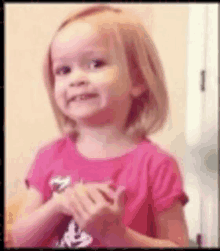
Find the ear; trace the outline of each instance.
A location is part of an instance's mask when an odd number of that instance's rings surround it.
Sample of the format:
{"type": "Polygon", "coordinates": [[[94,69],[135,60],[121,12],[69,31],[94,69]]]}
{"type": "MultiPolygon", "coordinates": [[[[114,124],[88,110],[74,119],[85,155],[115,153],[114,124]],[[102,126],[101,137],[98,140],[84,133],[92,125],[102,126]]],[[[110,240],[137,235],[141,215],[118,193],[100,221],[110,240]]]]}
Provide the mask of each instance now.
{"type": "Polygon", "coordinates": [[[146,86],[144,84],[140,84],[138,83],[132,86],[131,95],[133,98],[137,98],[138,97],[145,91],[146,91],[146,86]]]}
{"type": "Polygon", "coordinates": [[[142,80],[144,80],[139,73],[140,73],[140,72],[136,66],[133,70],[132,75],[132,84],[131,95],[133,98],[137,98],[144,92],[145,92],[147,87],[146,86],[143,82],[145,82],[142,80]]]}

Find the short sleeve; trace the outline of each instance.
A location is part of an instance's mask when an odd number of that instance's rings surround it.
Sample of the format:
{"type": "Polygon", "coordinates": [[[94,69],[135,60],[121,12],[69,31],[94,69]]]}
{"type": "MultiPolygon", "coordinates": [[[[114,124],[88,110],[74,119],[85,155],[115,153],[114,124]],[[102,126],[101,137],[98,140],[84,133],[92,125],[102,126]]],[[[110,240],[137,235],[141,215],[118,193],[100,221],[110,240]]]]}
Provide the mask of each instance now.
{"type": "Polygon", "coordinates": [[[33,187],[38,190],[43,197],[43,200],[46,201],[49,197],[51,193],[51,190],[47,182],[49,174],[47,170],[48,170],[48,155],[45,150],[46,149],[39,149],[35,155],[35,156],[30,166],[27,174],[24,181],[27,188],[33,187]]]}
{"type": "Polygon", "coordinates": [[[187,195],[184,191],[182,177],[176,161],[173,157],[168,157],[156,168],[155,168],[153,173],[152,174],[151,186],[152,192],[152,197],[155,211],[162,211],[167,209],[171,207],[173,203],[177,200],[180,200],[183,206],[189,201],[189,199],[187,195]]]}

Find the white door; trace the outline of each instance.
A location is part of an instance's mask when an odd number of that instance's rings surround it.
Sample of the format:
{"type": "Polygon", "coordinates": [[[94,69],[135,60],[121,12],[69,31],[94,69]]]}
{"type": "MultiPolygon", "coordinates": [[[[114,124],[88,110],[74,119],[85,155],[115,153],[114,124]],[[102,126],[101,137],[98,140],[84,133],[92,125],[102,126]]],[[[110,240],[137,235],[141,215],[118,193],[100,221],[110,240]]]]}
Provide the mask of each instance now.
{"type": "Polygon", "coordinates": [[[218,4],[209,4],[206,9],[206,29],[205,66],[206,74],[203,106],[202,129],[201,154],[200,154],[203,161],[201,168],[202,192],[202,199],[203,203],[202,210],[202,223],[203,245],[211,247],[213,246],[218,247],[218,224],[219,220],[218,215],[218,168],[218,114],[218,53],[218,4]]]}
{"type": "Polygon", "coordinates": [[[217,43],[218,25],[218,5],[214,4],[196,5],[190,4],[189,13],[188,38],[187,63],[187,100],[186,123],[186,137],[187,151],[185,157],[185,182],[186,190],[190,198],[190,201],[185,209],[189,230],[190,239],[196,242],[198,234],[201,234],[202,238],[201,246],[214,247],[218,246],[218,186],[218,147],[217,143],[218,137],[218,72],[218,47],[217,43]]]}

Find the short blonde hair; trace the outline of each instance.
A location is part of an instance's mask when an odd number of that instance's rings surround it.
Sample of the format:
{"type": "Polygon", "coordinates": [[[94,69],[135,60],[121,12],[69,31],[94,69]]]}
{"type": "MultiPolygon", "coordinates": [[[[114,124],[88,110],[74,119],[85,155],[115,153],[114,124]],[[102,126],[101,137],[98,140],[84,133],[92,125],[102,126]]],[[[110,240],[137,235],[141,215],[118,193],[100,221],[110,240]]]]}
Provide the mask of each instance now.
{"type": "MultiPolygon", "coordinates": [[[[120,48],[123,53],[124,57],[121,54],[120,60],[124,60],[127,65],[130,80],[134,83],[138,81],[146,86],[146,91],[138,98],[134,99],[125,125],[126,131],[132,138],[141,137],[145,137],[162,129],[166,122],[169,111],[169,99],[162,65],[155,46],[148,32],[139,19],[127,11],[104,4],[95,4],[69,16],[62,22],[50,44],[44,62],[43,73],[45,84],[49,97],[60,131],[64,134],[74,133],[77,136],[77,125],[75,121],[71,120],[65,115],[61,111],[57,105],[54,98],[54,78],[52,70],[51,47],[54,39],[57,34],[69,24],[78,20],[83,21],[89,17],[91,21],[95,22],[102,31],[106,32],[114,46],[115,51],[120,48]],[[99,13],[103,17],[96,18],[99,13]]],[[[114,51],[117,56],[118,52],[114,51]]]]}

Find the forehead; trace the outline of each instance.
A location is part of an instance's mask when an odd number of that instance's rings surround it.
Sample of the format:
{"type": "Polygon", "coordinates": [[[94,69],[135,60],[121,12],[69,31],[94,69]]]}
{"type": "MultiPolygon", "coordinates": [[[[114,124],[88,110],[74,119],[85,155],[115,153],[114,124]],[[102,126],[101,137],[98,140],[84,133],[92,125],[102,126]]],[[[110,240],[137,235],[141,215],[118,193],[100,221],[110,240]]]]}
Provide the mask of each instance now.
{"type": "Polygon", "coordinates": [[[51,47],[52,55],[52,59],[57,59],[70,56],[71,57],[77,56],[80,52],[85,51],[95,51],[93,52],[99,51],[103,52],[105,51],[109,51],[110,48],[109,37],[107,34],[102,33],[96,25],[78,21],[70,24],[58,33],[53,42],[51,47]]]}

